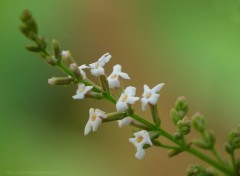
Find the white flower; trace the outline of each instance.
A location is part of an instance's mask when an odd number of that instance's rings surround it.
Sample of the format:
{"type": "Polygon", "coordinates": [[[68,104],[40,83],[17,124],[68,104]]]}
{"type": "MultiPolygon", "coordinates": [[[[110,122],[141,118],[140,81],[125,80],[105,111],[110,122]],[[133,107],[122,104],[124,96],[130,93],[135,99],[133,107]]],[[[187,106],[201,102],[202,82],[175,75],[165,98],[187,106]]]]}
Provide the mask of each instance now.
{"type": "Polygon", "coordinates": [[[84,69],[91,68],[87,66],[86,65],[87,64],[82,65],[78,67],[81,74],[84,80],[85,79],[87,78],[86,75],[86,73],[82,70],[84,69]]]}
{"type": "Polygon", "coordinates": [[[139,101],[139,97],[134,97],[136,93],[136,88],[131,86],[127,87],[121,95],[117,102],[116,107],[118,112],[123,112],[127,110],[128,108],[128,104],[134,104],[138,99],[139,101]]]}
{"type": "Polygon", "coordinates": [[[109,88],[119,88],[120,86],[119,76],[120,77],[121,77],[125,79],[130,79],[130,78],[127,73],[122,72],[121,69],[122,69],[121,65],[118,64],[113,67],[113,72],[109,75],[107,79],[109,84],[109,88]]]}
{"type": "Polygon", "coordinates": [[[104,75],[105,73],[104,68],[103,68],[106,63],[109,62],[112,56],[108,53],[107,53],[103,55],[97,62],[90,64],[89,65],[91,69],[90,72],[91,70],[91,74],[97,77],[101,75],[104,75]]]}
{"type": "Polygon", "coordinates": [[[132,123],[130,122],[133,122],[133,119],[130,117],[125,117],[124,119],[120,120],[118,120],[118,124],[120,128],[126,126],[127,126],[132,123]]]}
{"type": "Polygon", "coordinates": [[[149,134],[146,130],[141,130],[141,131],[134,133],[135,138],[130,138],[129,141],[136,147],[137,151],[135,155],[136,158],[141,159],[143,158],[145,154],[145,150],[143,148],[144,145],[147,144],[151,145],[152,147],[152,144],[149,134]]]}
{"type": "Polygon", "coordinates": [[[89,119],[85,127],[84,134],[85,135],[89,134],[91,130],[92,131],[95,132],[99,127],[101,124],[103,119],[106,118],[105,112],[101,111],[102,110],[96,109],[94,110],[92,107],[89,111],[89,119]]]}
{"type": "Polygon", "coordinates": [[[76,92],[76,95],[72,96],[74,100],[75,99],[83,99],[88,92],[94,87],[92,86],[85,86],[85,84],[81,83],[79,83],[78,86],[78,88],[76,92]]]}
{"type": "Polygon", "coordinates": [[[157,94],[162,88],[164,85],[164,83],[160,83],[162,84],[159,84],[151,89],[146,85],[144,85],[144,94],[143,92],[141,100],[142,104],[142,109],[144,112],[147,108],[147,104],[155,105],[157,102],[160,96],[161,95],[157,94]]]}

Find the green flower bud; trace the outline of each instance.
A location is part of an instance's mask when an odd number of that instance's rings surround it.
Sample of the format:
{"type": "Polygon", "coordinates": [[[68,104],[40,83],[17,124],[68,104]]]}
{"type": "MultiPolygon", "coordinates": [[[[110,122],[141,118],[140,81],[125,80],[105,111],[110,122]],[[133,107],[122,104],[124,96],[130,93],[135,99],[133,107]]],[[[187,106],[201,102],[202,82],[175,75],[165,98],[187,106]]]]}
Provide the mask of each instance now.
{"type": "Polygon", "coordinates": [[[194,139],[193,142],[194,145],[198,146],[198,147],[206,150],[210,149],[210,148],[209,144],[202,140],[198,139],[194,139]]]}
{"type": "Polygon", "coordinates": [[[74,73],[75,76],[81,80],[83,79],[83,76],[81,74],[77,64],[76,63],[72,63],[70,66],[70,70],[74,73]]]}
{"type": "Polygon", "coordinates": [[[216,176],[218,175],[214,172],[215,171],[211,169],[207,169],[202,166],[198,165],[190,165],[187,170],[187,176],[216,176]]]}
{"type": "Polygon", "coordinates": [[[189,108],[188,107],[188,103],[185,97],[181,96],[183,97],[179,97],[176,102],[175,105],[175,109],[177,112],[180,118],[180,119],[184,118],[184,117],[187,113],[189,108]]]}
{"type": "Polygon", "coordinates": [[[175,126],[180,119],[181,119],[178,114],[176,110],[175,109],[171,109],[170,115],[173,122],[174,122],[175,126]]]}
{"type": "Polygon", "coordinates": [[[108,93],[109,93],[109,85],[106,75],[100,75],[100,80],[101,86],[103,90],[104,91],[108,93]]]}
{"type": "Polygon", "coordinates": [[[231,145],[230,146],[227,142],[224,146],[226,152],[230,154],[231,156],[233,154],[234,150],[231,145]]]}
{"type": "Polygon", "coordinates": [[[28,51],[35,52],[40,52],[42,50],[37,46],[25,46],[25,47],[28,51]]]}
{"type": "Polygon", "coordinates": [[[201,133],[202,133],[204,132],[206,128],[206,124],[205,119],[200,113],[197,113],[193,115],[192,120],[192,124],[193,128],[194,128],[201,133]]]}
{"type": "Polygon", "coordinates": [[[229,143],[232,147],[234,149],[240,148],[240,125],[239,127],[233,130],[229,133],[228,140],[229,143]]]}
{"type": "Polygon", "coordinates": [[[48,84],[53,85],[69,85],[74,83],[74,79],[70,77],[53,77],[48,80],[48,84]]]}
{"type": "Polygon", "coordinates": [[[184,118],[183,119],[178,121],[177,123],[177,127],[180,132],[184,135],[186,135],[190,133],[191,129],[191,123],[190,119],[189,119],[186,117],[184,118]]]}
{"type": "Polygon", "coordinates": [[[59,42],[57,40],[53,39],[52,42],[52,47],[55,58],[56,58],[59,62],[61,58],[61,54],[59,42]]]}
{"type": "Polygon", "coordinates": [[[127,115],[125,113],[113,112],[114,113],[110,113],[106,114],[106,118],[101,121],[103,122],[107,122],[120,120],[126,117],[127,115]]]}

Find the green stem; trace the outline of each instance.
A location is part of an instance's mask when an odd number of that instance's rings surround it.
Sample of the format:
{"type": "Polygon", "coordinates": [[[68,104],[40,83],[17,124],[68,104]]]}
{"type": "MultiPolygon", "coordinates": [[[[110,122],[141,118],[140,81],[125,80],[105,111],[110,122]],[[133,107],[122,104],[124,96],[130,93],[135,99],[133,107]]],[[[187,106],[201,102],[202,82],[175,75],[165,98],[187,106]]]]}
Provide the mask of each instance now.
{"type": "Polygon", "coordinates": [[[213,160],[207,156],[195,149],[191,147],[186,150],[186,151],[199,158],[212,166],[219,170],[228,175],[230,175],[234,176],[235,174],[233,172],[223,165],[220,164],[214,160],[213,160]]]}
{"type": "Polygon", "coordinates": [[[225,163],[221,157],[219,155],[215,148],[213,147],[211,150],[212,153],[215,157],[220,163],[225,164],[225,163]]]}
{"type": "MultiPolygon", "coordinates": [[[[236,172],[234,173],[237,173],[237,168],[235,156],[233,151],[232,153],[231,155],[231,159],[234,171],[236,172]]],[[[237,175],[238,174],[236,174],[236,175],[237,175]]]]}

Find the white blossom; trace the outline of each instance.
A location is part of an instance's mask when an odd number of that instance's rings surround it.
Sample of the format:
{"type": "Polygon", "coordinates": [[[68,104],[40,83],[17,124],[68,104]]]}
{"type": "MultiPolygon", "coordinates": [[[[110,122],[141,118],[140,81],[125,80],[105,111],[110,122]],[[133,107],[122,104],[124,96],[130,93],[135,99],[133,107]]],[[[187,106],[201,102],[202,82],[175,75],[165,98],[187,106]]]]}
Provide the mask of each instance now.
{"type": "Polygon", "coordinates": [[[76,95],[72,96],[74,100],[75,99],[84,99],[85,95],[94,87],[92,86],[85,86],[85,84],[81,83],[79,83],[78,86],[78,88],[76,92],[76,95]]]}
{"type": "Polygon", "coordinates": [[[89,134],[91,130],[92,131],[95,132],[99,127],[101,124],[103,119],[106,118],[105,112],[101,111],[102,110],[96,109],[94,110],[92,107],[89,111],[89,119],[85,127],[84,134],[85,135],[89,134]]]}
{"type": "Polygon", "coordinates": [[[164,83],[162,83],[157,85],[151,89],[148,87],[149,86],[145,84],[144,87],[144,94],[143,92],[141,100],[142,104],[142,110],[146,111],[145,110],[147,109],[147,105],[149,104],[154,105],[156,104],[160,96],[158,93],[162,88],[164,85],[164,83]]]}
{"type": "Polygon", "coordinates": [[[101,75],[104,75],[105,73],[104,68],[103,68],[106,63],[109,62],[112,56],[108,53],[107,53],[103,55],[97,62],[90,64],[89,65],[91,69],[90,72],[91,70],[91,74],[97,77],[101,75]]]}
{"type": "Polygon", "coordinates": [[[122,112],[126,111],[129,107],[128,108],[128,104],[134,104],[138,99],[139,101],[139,97],[135,97],[136,92],[136,88],[131,86],[130,86],[128,87],[127,87],[121,95],[116,104],[116,107],[118,112],[122,112]]]}
{"type": "Polygon", "coordinates": [[[84,69],[91,68],[87,66],[86,65],[87,64],[82,65],[78,67],[81,74],[84,80],[85,79],[87,78],[86,75],[86,73],[82,70],[84,69]]]}
{"type": "Polygon", "coordinates": [[[134,120],[130,117],[125,117],[124,119],[120,120],[118,120],[118,124],[120,128],[126,126],[130,125],[133,121],[134,120]]]}
{"type": "Polygon", "coordinates": [[[146,130],[141,130],[141,131],[134,133],[135,138],[130,138],[129,141],[136,147],[137,151],[135,155],[136,158],[141,159],[143,158],[145,154],[145,150],[143,148],[144,145],[147,144],[151,145],[152,147],[152,144],[149,134],[146,130]]]}
{"type": "Polygon", "coordinates": [[[121,71],[122,67],[122,66],[118,64],[113,67],[113,72],[109,75],[107,79],[109,84],[109,88],[119,88],[120,86],[119,76],[120,77],[126,79],[130,79],[130,78],[127,73],[125,73],[121,71]]]}

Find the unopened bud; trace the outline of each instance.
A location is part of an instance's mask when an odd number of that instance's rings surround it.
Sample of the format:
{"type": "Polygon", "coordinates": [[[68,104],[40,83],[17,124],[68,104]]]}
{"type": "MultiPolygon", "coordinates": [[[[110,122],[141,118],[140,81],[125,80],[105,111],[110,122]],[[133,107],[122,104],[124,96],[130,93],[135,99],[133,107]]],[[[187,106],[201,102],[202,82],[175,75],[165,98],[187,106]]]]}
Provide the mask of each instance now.
{"type": "Polygon", "coordinates": [[[211,168],[204,168],[203,166],[197,165],[190,165],[187,170],[187,176],[217,176],[217,173],[211,168]]]}
{"type": "Polygon", "coordinates": [[[52,66],[54,66],[58,63],[57,62],[56,58],[55,58],[51,56],[48,56],[45,58],[47,63],[52,66]]]}
{"type": "Polygon", "coordinates": [[[82,75],[81,74],[77,64],[76,63],[72,63],[71,65],[70,63],[70,69],[74,74],[75,76],[81,80],[83,79],[82,75]]]}
{"type": "Polygon", "coordinates": [[[120,120],[126,117],[126,114],[124,113],[115,112],[106,114],[108,116],[106,118],[101,121],[103,122],[107,122],[120,120]]]}
{"type": "Polygon", "coordinates": [[[182,96],[178,98],[175,105],[175,108],[178,114],[181,119],[184,118],[185,114],[186,115],[188,111],[188,103],[185,97],[182,96]]]}
{"type": "Polygon", "coordinates": [[[176,110],[174,109],[172,109],[170,113],[171,118],[175,125],[177,124],[177,122],[181,119],[178,114],[176,110]]]}
{"type": "Polygon", "coordinates": [[[100,75],[100,78],[101,86],[103,90],[104,91],[108,93],[109,93],[109,85],[106,75],[100,75]]]}
{"type": "Polygon", "coordinates": [[[53,85],[68,85],[74,83],[74,79],[70,77],[53,77],[48,80],[48,84],[53,85]]]}
{"type": "Polygon", "coordinates": [[[186,117],[182,119],[177,122],[177,127],[180,132],[184,135],[186,135],[190,133],[191,129],[191,123],[190,119],[189,119],[186,117]]]}
{"type": "Polygon", "coordinates": [[[57,40],[53,39],[52,42],[52,47],[55,58],[59,61],[60,58],[61,60],[61,54],[59,42],[57,40]]]}
{"type": "Polygon", "coordinates": [[[195,113],[192,118],[192,125],[195,129],[201,133],[202,133],[204,132],[206,128],[206,124],[205,119],[200,113],[195,113]]]}
{"type": "Polygon", "coordinates": [[[72,56],[70,51],[68,49],[67,51],[63,50],[61,54],[62,56],[62,58],[65,64],[69,66],[70,65],[74,63],[76,63],[73,57],[72,56]]]}

